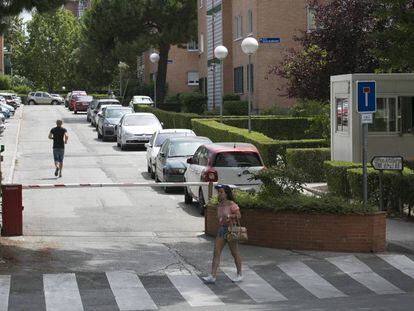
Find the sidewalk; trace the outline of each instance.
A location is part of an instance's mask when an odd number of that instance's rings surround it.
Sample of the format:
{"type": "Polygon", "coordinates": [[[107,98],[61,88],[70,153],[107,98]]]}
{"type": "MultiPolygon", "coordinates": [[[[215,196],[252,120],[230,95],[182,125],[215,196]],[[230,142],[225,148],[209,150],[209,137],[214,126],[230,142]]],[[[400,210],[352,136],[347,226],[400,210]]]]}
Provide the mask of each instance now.
{"type": "Polygon", "coordinates": [[[387,251],[410,253],[408,254],[414,254],[414,222],[410,222],[405,220],[393,219],[387,219],[387,231],[386,235],[387,243],[387,251]]]}

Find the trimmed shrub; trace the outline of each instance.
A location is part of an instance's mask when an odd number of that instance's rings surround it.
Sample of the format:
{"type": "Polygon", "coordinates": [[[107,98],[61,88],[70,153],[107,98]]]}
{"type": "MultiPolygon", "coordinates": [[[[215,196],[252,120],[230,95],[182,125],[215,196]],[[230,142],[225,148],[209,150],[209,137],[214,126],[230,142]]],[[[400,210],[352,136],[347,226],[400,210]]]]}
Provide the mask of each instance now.
{"type": "Polygon", "coordinates": [[[262,110],[260,114],[263,115],[267,116],[272,115],[288,115],[289,111],[289,108],[285,107],[280,107],[279,105],[275,104],[271,106],[262,110]]]}
{"type": "Polygon", "coordinates": [[[296,170],[302,173],[305,182],[321,182],[326,180],[324,169],[324,161],[330,160],[330,148],[305,148],[299,149],[286,149],[286,158],[287,166],[296,170]]]}
{"type": "Polygon", "coordinates": [[[240,95],[232,94],[227,94],[223,96],[223,102],[228,101],[240,101],[240,95]]]}
{"type": "Polygon", "coordinates": [[[348,198],[350,197],[350,186],[348,182],[347,173],[348,169],[357,168],[363,167],[361,163],[356,163],[341,161],[324,161],[324,170],[328,186],[329,192],[330,192],[343,197],[348,198]]]}
{"type": "Polygon", "coordinates": [[[200,116],[196,114],[186,113],[179,113],[157,109],[151,107],[140,105],[135,105],[134,108],[136,112],[148,112],[152,113],[157,116],[160,121],[164,123],[163,127],[167,129],[170,128],[183,128],[190,129],[192,128],[191,119],[196,118],[200,118],[200,116]]]}
{"type": "Polygon", "coordinates": [[[196,133],[197,135],[209,137],[213,142],[245,142],[253,144],[258,148],[266,165],[272,165],[277,163],[279,157],[285,158],[286,149],[291,148],[305,148],[328,147],[328,141],[319,139],[309,140],[291,140],[281,141],[272,139],[261,133],[255,132],[248,133],[248,129],[243,129],[222,124],[214,120],[202,119],[191,119],[192,128],[196,133]]]}
{"type": "Polygon", "coordinates": [[[231,101],[224,101],[223,104],[223,114],[226,115],[242,115],[246,116],[248,113],[248,103],[247,101],[233,100],[231,101]]]}
{"type": "Polygon", "coordinates": [[[10,76],[4,75],[0,75],[0,90],[8,90],[12,89],[12,82],[10,76]]]}
{"type": "Polygon", "coordinates": [[[207,106],[207,97],[200,93],[194,92],[196,93],[182,93],[179,95],[179,99],[182,105],[183,112],[190,113],[202,114],[205,110],[207,106]]]}

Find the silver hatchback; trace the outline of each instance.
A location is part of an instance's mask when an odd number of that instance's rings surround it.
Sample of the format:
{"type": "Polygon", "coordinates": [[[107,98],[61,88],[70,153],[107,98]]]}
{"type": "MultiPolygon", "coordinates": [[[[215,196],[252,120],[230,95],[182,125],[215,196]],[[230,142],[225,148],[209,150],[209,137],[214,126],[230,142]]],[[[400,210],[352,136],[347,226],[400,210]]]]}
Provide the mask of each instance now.
{"type": "Polygon", "coordinates": [[[102,139],[104,141],[107,139],[116,139],[116,134],[115,127],[120,121],[120,120],[125,114],[133,112],[133,109],[129,107],[115,106],[108,106],[103,108],[102,112],[97,116],[99,117],[97,127],[98,139],[102,139]]]}

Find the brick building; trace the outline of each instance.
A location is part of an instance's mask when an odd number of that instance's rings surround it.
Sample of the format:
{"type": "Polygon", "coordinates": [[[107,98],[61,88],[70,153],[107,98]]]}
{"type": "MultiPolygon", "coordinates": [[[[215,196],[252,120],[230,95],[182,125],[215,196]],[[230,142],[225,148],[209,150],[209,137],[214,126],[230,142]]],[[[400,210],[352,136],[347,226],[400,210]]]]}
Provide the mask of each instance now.
{"type": "Polygon", "coordinates": [[[65,4],[65,8],[70,11],[71,11],[73,15],[77,17],[81,17],[85,9],[89,8],[90,4],[90,0],[70,0],[65,4]]]}
{"type": "Polygon", "coordinates": [[[282,59],[283,52],[288,49],[298,47],[297,43],[293,39],[294,35],[298,34],[298,30],[310,30],[313,26],[313,10],[307,6],[307,0],[198,0],[198,28],[200,52],[199,66],[201,90],[209,97],[209,108],[218,107],[221,103],[223,89],[225,94],[239,94],[242,99],[247,99],[248,87],[248,56],[241,51],[241,43],[245,37],[252,36],[258,40],[262,38],[280,38],[280,43],[260,43],[258,51],[252,56],[252,92],[253,109],[257,112],[273,105],[290,106],[294,101],[285,97],[279,89],[283,87],[285,82],[280,77],[266,75],[270,68],[278,64],[282,59]],[[222,73],[222,65],[214,57],[214,48],[219,45],[225,45],[230,53],[224,61],[222,73]],[[223,75],[224,85],[222,82],[223,75]]]}

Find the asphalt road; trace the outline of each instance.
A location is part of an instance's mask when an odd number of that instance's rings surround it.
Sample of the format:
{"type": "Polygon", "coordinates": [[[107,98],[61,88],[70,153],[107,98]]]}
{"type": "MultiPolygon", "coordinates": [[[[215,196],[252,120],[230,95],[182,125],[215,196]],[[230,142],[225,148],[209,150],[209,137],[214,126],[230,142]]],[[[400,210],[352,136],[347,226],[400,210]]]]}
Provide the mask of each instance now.
{"type": "MultiPolygon", "coordinates": [[[[212,253],[213,239],[204,235],[204,220],[198,213],[195,205],[184,205],[182,193],[165,194],[162,189],[144,188],[85,188],[73,189],[24,190],[24,237],[1,238],[0,287],[0,310],[80,310],[251,310],[412,310],[414,299],[414,257],[410,255],[394,254],[346,254],[279,250],[241,245],[245,282],[238,284],[231,283],[233,260],[227,249],[223,253],[220,273],[216,285],[204,285],[198,277],[208,273],[212,253]]],[[[74,115],[63,107],[28,106],[19,110],[0,139],[7,146],[3,168],[5,181],[24,184],[65,183],[152,182],[146,171],[145,150],[120,151],[115,142],[98,141],[96,132],[86,121],[86,115],[74,115]],[[52,142],[46,138],[56,119],[62,119],[69,136],[62,179],[54,177],[52,142]]]]}

